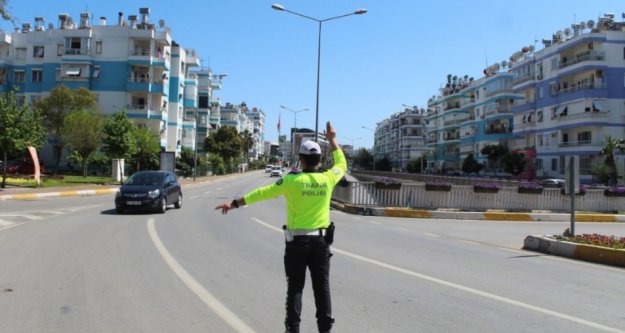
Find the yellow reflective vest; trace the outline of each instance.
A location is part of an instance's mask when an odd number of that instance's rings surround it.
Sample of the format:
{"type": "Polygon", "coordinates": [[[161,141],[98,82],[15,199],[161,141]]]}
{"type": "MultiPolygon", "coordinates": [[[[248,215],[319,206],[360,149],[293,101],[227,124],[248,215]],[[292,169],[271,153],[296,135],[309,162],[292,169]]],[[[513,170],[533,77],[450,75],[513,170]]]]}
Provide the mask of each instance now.
{"type": "Polygon", "coordinates": [[[284,195],[287,205],[287,227],[289,230],[327,228],[330,222],[330,202],[333,190],[335,186],[345,174],[347,166],[345,157],[342,150],[338,149],[333,152],[334,164],[331,169],[323,172],[312,172],[290,173],[284,176],[273,184],[255,189],[244,196],[245,203],[250,204],[284,195]]]}

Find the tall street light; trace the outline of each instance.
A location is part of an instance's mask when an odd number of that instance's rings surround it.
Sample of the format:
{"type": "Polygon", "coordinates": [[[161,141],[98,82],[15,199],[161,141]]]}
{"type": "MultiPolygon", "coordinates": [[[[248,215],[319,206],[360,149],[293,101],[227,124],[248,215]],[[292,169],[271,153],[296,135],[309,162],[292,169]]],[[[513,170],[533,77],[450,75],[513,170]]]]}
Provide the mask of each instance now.
{"type": "Polygon", "coordinates": [[[283,105],[280,105],[281,108],[291,112],[294,114],[294,130],[291,131],[291,140],[292,144],[291,151],[291,163],[294,163],[295,155],[295,147],[293,131],[297,129],[296,120],[297,122],[297,114],[301,112],[308,111],[310,110],[308,108],[299,110],[293,110],[283,105]]]}
{"type": "Polygon", "coordinates": [[[366,129],[373,132],[374,134],[374,143],[372,148],[373,162],[373,171],[375,171],[375,130],[364,126],[360,126],[364,129],[366,129]]]}
{"type": "Polygon", "coordinates": [[[280,11],[284,11],[298,16],[318,22],[318,39],[317,62],[317,73],[316,96],[316,104],[315,127],[315,142],[318,142],[319,106],[320,68],[321,40],[321,33],[322,23],[327,21],[345,17],[353,15],[359,15],[364,14],[368,11],[365,9],[358,9],[354,12],[337,16],[324,19],[318,19],[292,11],[287,9],[283,6],[279,4],[273,4],[271,7],[276,10],[280,11]]]}

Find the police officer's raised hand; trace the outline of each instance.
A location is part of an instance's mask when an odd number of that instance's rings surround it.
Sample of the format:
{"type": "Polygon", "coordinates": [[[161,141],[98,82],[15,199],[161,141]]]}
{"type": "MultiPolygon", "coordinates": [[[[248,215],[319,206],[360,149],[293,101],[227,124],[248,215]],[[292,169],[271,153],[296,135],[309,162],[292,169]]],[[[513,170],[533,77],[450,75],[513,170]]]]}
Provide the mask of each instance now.
{"type": "Polygon", "coordinates": [[[326,124],[326,129],[324,134],[330,145],[332,150],[333,151],[339,148],[338,144],[336,141],[336,131],[332,125],[329,121],[326,124]]]}

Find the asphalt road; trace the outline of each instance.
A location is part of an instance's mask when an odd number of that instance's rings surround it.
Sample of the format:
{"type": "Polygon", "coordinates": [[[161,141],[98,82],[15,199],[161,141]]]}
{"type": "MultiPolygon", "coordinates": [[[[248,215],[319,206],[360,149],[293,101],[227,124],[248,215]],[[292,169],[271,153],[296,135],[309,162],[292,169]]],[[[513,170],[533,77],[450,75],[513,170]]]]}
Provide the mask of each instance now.
{"type": "MultiPolygon", "coordinates": [[[[213,210],[215,206],[259,185],[277,180],[264,174],[253,173],[215,183],[185,187],[183,209],[169,209],[166,214],[114,214],[113,195],[90,197],[52,198],[34,201],[0,201],[0,332],[279,332],[283,330],[285,283],[282,260],[284,240],[280,230],[285,218],[283,200],[278,199],[236,210],[225,216],[213,210]]],[[[543,255],[520,250],[526,235],[561,233],[569,224],[558,222],[509,222],[394,218],[351,215],[333,210],[332,217],[337,225],[331,276],[336,332],[625,332],[622,284],[625,270],[543,255]]],[[[625,224],[576,223],[577,233],[592,232],[625,236],[625,224]]],[[[309,282],[305,291],[302,332],[315,332],[314,305],[309,282]]]]}

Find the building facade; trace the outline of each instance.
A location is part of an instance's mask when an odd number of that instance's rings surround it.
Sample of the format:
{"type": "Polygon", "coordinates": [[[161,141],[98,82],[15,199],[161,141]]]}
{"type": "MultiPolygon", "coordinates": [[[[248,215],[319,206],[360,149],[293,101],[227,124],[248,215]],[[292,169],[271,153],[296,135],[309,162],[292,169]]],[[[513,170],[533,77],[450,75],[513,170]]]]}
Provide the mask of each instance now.
{"type": "MultiPolygon", "coordinates": [[[[104,116],[120,111],[126,111],[130,119],[139,126],[147,128],[157,134],[163,151],[179,153],[183,147],[202,149],[202,137],[219,125],[220,104],[212,102],[212,92],[220,83],[209,70],[200,69],[200,58],[193,49],[184,48],[173,41],[171,31],[162,20],[157,24],[150,23],[150,8],[139,8],[139,15],[129,15],[125,19],[120,11],[116,23],[108,23],[106,17],[101,17],[98,25],[92,25],[90,13],[80,13],[80,19],[76,21],[68,14],[58,14],[58,24],[50,23],[46,26],[44,18],[36,17],[34,28],[28,22],[12,33],[0,32],[0,92],[18,88],[19,100],[24,103],[31,103],[50,94],[57,85],[64,85],[72,89],[86,88],[96,95],[99,110],[104,116]]],[[[51,149],[44,149],[40,155],[45,160],[51,158],[51,149]]]]}
{"type": "Polygon", "coordinates": [[[416,107],[404,107],[403,111],[394,114],[389,118],[378,122],[375,129],[374,140],[374,160],[379,161],[385,158],[389,159],[393,168],[405,170],[410,161],[428,155],[428,150],[426,140],[426,131],[427,125],[425,109],[416,107]]]}

